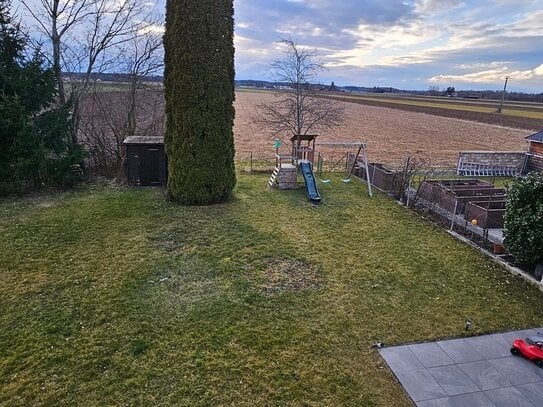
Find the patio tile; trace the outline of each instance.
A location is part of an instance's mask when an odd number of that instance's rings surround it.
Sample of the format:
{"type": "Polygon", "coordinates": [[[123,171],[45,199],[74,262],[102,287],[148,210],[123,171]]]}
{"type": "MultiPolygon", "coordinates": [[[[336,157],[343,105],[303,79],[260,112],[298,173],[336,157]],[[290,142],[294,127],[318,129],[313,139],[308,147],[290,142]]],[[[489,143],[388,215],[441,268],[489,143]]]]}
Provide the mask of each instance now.
{"type": "Polygon", "coordinates": [[[533,403],[523,395],[520,391],[513,387],[509,387],[507,388],[497,389],[486,391],[485,393],[488,397],[495,405],[497,407],[535,407],[533,403]]]}
{"type": "Polygon", "coordinates": [[[543,382],[539,382],[537,383],[533,383],[525,385],[515,387],[527,398],[536,406],[543,406],[543,382]]]}
{"type": "Polygon", "coordinates": [[[479,353],[474,350],[466,339],[455,339],[453,340],[440,341],[436,344],[442,349],[443,349],[452,360],[457,363],[464,363],[483,360],[483,357],[479,353]]]}
{"type": "Polygon", "coordinates": [[[508,349],[510,349],[512,342],[512,340],[509,340],[509,338],[503,334],[499,333],[497,334],[488,335],[488,336],[493,338],[494,339],[502,346],[508,349]]]}
{"type": "Polygon", "coordinates": [[[480,391],[479,389],[473,381],[457,366],[443,366],[429,369],[428,370],[432,376],[436,381],[446,392],[450,396],[480,391]]]}
{"type": "Polygon", "coordinates": [[[455,407],[455,406],[450,398],[446,397],[447,398],[442,398],[430,400],[428,400],[416,403],[416,407],[455,407]]]}
{"type": "Polygon", "coordinates": [[[406,391],[415,402],[446,397],[447,393],[443,389],[426,369],[421,369],[419,370],[415,370],[404,372],[397,372],[396,375],[406,391]]]}
{"type": "Polygon", "coordinates": [[[472,337],[467,339],[470,345],[485,359],[491,359],[503,357],[510,355],[510,347],[504,345],[496,340],[495,336],[489,335],[484,336],[472,337]]]}
{"type": "Polygon", "coordinates": [[[489,361],[500,373],[514,385],[526,384],[541,381],[541,377],[536,372],[530,364],[531,362],[522,358],[511,356],[511,357],[495,359],[489,361]]]}
{"type": "Polygon", "coordinates": [[[543,331],[539,328],[519,331],[467,338],[461,338],[430,343],[407,345],[381,349],[380,353],[394,373],[405,390],[418,407],[507,407],[524,406],[528,407],[543,406],[543,369],[538,368],[534,363],[523,358],[511,356],[510,344],[517,337],[524,338],[543,331]]]}
{"type": "Polygon", "coordinates": [[[472,393],[455,396],[451,397],[450,399],[454,407],[495,407],[495,405],[485,394],[481,392],[472,393]]]}
{"type": "Polygon", "coordinates": [[[408,346],[400,346],[398,347],[394,347],[381,349],[380,353],[385,360],[389,366],[395,373],[413,370],[420,369],[424,367],[421,363],[411,351],[408,346]]]}
{"type": "Polygon", "coordinates": [[[454,361],[448,356],[446,352],[442,349],[435,343],[422,343],[408,346],[413,353],[426,368],[448,365],[454,364],[454,361]]]}
{"type": "Polygon", "coordinates": [[[459,365],[459,366],[474,383],[478,386],[480,390],[489,390],[504,387],[510,387],[512,384],[487,360],[483,361],[472,362],[459,365]]]}

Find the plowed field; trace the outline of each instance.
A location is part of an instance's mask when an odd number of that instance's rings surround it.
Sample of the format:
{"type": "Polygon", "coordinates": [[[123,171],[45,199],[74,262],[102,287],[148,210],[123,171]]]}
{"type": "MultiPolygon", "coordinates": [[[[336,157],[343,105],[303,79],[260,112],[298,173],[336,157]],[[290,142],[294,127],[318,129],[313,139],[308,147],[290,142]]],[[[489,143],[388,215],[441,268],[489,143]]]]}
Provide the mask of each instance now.
{"type": "MultiPolygon", "coordinates": [[[[342,102],[337,102],[345,104],[346,118],[344,125],[332,133],[321,135],[321,141],[340,141],[361,140],[367,142],[371,161],[395,164],[400,162],[408,155],[425,155],[433,164],[453,165],[456,161],[459,151],[466,150],[524,151],[526,147],[525,137],[533,133],[531,131],[505,127],[460,119],[436,116],[422,113],[405,111],[390,108],[342,102]]],[[[256,105],[273,99],[273,94],[254,92],[237,92],[235,131],[236,154],[239,159],[246,159],[253,151],[253,156],[262,159],[273,159],[273,145],[274,135],[252,123],[251,119],[257,115],[256,105]]],[[[337,152],[322,150],[324,156],[332,157],[337,152]]],[[[288,140],[288,135],[279,135],[284,140],[288,140]]]]}

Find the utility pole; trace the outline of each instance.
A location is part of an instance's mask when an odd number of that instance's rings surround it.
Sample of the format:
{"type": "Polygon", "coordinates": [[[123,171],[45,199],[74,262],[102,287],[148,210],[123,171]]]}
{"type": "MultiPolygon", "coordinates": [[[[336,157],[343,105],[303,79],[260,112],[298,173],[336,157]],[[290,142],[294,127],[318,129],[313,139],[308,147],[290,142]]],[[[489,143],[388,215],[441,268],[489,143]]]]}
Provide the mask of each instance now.
{"type": "Polygon", "coordinates": [[[497,113],[502,113],[502,112],[504,101],[506,90],[507,85],[510,77],[508,76],[505,77],[505,82],[503,92],[502,92],[500,104],[498,108],[497,113]]]}

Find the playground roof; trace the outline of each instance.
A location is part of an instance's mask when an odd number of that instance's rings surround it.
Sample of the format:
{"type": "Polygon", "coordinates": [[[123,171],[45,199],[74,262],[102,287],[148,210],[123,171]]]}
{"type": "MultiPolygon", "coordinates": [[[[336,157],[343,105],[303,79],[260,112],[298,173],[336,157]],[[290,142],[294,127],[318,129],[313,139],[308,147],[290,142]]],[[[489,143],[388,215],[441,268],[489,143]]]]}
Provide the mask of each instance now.
{"type": "Polygon", "coordinates": [[[366,148],[366,143],[359,141],[351,141],[339,142],[335,142],[331,141],[333,142],[321,142],[317,143],[318,146],[337,147],[361,147],[366,148]]]}
{"type": "Polygon", "coordinates": [[[526,137],[526,140],[531,141],[540,142],[538,143],[543,143],[543,130],[540,131],[530,136],[526,137]]]}
{"type": "Polygon", "coordinates": [[[318,135],[300,134],[302,135],[296,135],[290,138],[292,139],[289,140],[294,141],[298,141],[296,140],[305,141],[312,141],[318,137],[318,135]]]}

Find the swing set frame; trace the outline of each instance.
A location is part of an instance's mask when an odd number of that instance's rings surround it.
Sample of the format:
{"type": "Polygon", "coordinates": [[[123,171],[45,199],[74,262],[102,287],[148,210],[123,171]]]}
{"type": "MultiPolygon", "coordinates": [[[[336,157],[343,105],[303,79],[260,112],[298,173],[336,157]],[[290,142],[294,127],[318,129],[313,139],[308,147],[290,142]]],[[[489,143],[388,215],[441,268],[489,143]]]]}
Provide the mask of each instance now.
{"type": "MultiPolygon", "coordinates": [[[[347,156],[347,163],[346,167],[347,173],[347,178],[342,181],[346,183],[350,182],[352,174],[357,165],[362,165],[365,169],[369,196],[372,197],[373,195],[369,173],[369,166],[367,154],[367,144],[359,141],[353,141],[337,142],[332,141],[328,142],[317,142],[316,145],[320,147],[326,147],[336,149],[350,149],[332,166],[333,170],[347,156]],[[349,166],[349,160],[352,156],[352,165],[349,166]],[[356,154],[351,155],[351,151],[355,150],[356,154]]],[[[323,159],[321,153],[318,154],[317,173],[322,176],[323,159]]]]}

